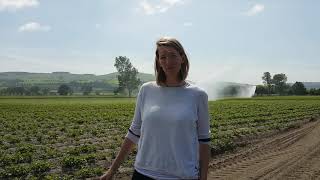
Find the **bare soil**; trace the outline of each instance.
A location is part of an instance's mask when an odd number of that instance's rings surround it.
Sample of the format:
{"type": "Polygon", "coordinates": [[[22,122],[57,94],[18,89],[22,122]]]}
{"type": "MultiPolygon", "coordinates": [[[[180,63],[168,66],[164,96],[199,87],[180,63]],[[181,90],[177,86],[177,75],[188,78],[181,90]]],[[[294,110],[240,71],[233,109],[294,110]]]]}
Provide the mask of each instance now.
{"type": "Polygon", "coordinates": [[[208,179],[212,180],[223,179],[234,180],[255,179],[274,179],[278,180],[293,179],[301,180],[306,179],[320,179],[320,120],[308,123],[297,129],[295,129],[264,139],[252,146],[241,149],[236,152],[215,158],[211,161],[209,170],[208,179]]]}
{"type": "MultiPolygon", "coordinates": [[[[301,180],[320,180],[320,120],[315,120],[312,122],[305,121],[301,127],[287,131],[270,135],[247,139],[249,141],[249,145],[238,149],[234,152],[230,152],[215,156],[211,160],[208,175],[208,180],[236,180],[259,179],[284,180],[288,179],[301,180]]],[[[118,180],[131,180],[132,170],[126,169],[119,173],[117,173],[114,179],[118,180]]]]}

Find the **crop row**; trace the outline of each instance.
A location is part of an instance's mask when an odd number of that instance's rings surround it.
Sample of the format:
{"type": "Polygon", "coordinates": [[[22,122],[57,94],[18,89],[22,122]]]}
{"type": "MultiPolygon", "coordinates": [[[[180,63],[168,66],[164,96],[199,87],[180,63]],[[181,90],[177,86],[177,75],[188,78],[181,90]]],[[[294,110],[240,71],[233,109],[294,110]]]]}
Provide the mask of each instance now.
{"type": "MultiPolygon", "coordinates": [[[[103,98],[96,100],[83,98],[79,99],[75,98],[57,99],[52,98],[46,99],[19,99],[20,103],[15,99],[6,98],[0,100],[0,179],[9,179],[17,177],[24,179],[65,179],[94,177],[102,174],[105,167],[109,165],[115,157],[119,149],[133,117],[135,103],[130,99],[117,100],[113,103],[114,99],[103,98]]],[[[209,103],[211,135],[212,139],[211,144],[213,152],[219,153],[232,149],[236,146],[235,142],[238,138],[266,133],[271,131],[288,129],[296,127],[297,122],[307,119],[311,119],[320,114],[320,99],[315,97],[289,97],[283,98],[271,97],[269,98],[235,99],[213,101],[209,103]]],[[[125,170],[132,168],[135,153],[132,153],[122,166],[125,170]]]]}

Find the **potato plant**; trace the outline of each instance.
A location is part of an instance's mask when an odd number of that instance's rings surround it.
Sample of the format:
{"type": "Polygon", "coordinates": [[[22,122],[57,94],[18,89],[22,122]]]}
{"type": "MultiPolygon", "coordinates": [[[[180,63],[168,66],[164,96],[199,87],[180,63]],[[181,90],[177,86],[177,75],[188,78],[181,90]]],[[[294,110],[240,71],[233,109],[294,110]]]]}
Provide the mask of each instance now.
{"type": "MultiPolygon", "coordinates": [[[[110,165],[112,161],[116,156],[129,127],[134,114],[135,99],[117,98],[43,98],[39,99],[27,98],[18,99],[7,97],[0,100],[0,179],[82,179],[96,177],[102,174],[105,168],[110,165]]],[[[320,113],[320,97],[304,96],[306,97],[268,97],[244,99],[229,99],[209,102],[211,136],[212,140],[210,145],[214,154],[222,153],[238,147],[237,140],[242,138],[255,136],[275,131],[281,131],[298,127],[300,122],[315,121],[320,113]]],[[[120,168],[127,169],[132,169],[136,151],[136,147],[120,168]]]]}

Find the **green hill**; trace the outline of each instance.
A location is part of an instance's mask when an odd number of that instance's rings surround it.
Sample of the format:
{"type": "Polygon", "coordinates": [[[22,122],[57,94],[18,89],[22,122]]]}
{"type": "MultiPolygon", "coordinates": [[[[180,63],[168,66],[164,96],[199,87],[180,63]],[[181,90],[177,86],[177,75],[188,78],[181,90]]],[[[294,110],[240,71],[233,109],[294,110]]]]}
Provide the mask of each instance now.
{"type": "MultiPolygon", "coordinates": [[[[102,89],[107,91],[111,91],[117,86],[118,82],[117,78],[118,72],[103,75],[85,74],[73,74],[69,72],[61,72],[43,73],[21,72],[0,72],[0,88],[21,86],[25,87],[38,86],[41,88],[57,89],[61,84],[69,84],[77,88],[74,89],[78,89],[84,84],[92,84],[94,89],[102,89]]],[[[152,74],[140,73],[139,72],[138,77],[142,82],[153,81],[155,78],[152,74]]]]}
{"type": "MultiPolygon", "coordinates": [[[[88,81],[105,80],[109,81],[110,80],[117,80],[117,77],[118,73],[116,72],[108,74],[103,75],[85,74],[74,74],[67,72],[62,72],[42,73],[41,73],[19,72],[0,72],[0,79],[1,81],[6,80],[15,80],[17,79],[25,81],[38,81],[38,82],[51,80],[52,81],[66,82],[75,81],[88,81]]],[[[152,80],[154,80],[154,76],[150,74],[143,73],[139,73],[138,77],[144,82],[152,80]]]]}

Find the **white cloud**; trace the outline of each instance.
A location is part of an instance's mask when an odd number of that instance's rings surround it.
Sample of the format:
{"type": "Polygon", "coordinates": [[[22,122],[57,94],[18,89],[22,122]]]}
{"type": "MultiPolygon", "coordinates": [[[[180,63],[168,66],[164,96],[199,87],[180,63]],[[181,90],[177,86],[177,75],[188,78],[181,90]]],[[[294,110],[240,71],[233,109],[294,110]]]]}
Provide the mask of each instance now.
{"type": "Polygon", "coordinates": [[[146,1],[142,1],[140,4],[140,5],[145,13],[148,15],[154,14],[155,12],[155,7],[154,7],[146,1]]]}
{"type": "Polygon", "coordinates": [[[188,27],[192,26],[194,24],[191,22],[185,22],[183,25],[183,26],[188,27]]]}
{"type": "Polygon", "coordinates": [[[46,25],[42,25],[36,22],[30,22],[26,24],[25,24],[21,26],[20,26],[18,31],[21,32],[35,32],[39,31],[46,32],[51,30],[51,27],[46,25]]]}
{"type": "Polygon", "coordinates": [[[168,9],[172,8],[172,7],[177,5],[179,4],[183,4],[185,3],[181,0],[161,0],[160,2],[156,3],[151,3],[147,0],[144,0],[140,2],[140,6],[143,12],[148,15],[152,15],[158,13],[164,13],[168,11],[168,9]]]}
{"type": "Polygon", "coordinates": [[[253,16],[259,13],[264,11],[265,7],[263,4],[255,4],[252,8],[247,11],[246,14],[248,16],[253,16]]]}
{"type": "Polygon", "coordinates": [[[0,11],[8,10],[9,11],[13,11],[29,7],[35,7],[39,5],[39,4],[38,0],[0,0],[0,11]]]}

